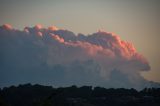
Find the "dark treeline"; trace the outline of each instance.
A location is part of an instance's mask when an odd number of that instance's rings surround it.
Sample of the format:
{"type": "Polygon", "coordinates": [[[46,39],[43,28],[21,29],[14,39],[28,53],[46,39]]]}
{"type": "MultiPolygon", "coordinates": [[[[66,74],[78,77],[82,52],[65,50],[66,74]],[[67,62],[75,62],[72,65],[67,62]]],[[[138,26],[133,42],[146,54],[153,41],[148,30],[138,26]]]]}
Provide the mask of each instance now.
{"type": "Polygon", "coordinates": [[[67,87],[54,88],[50,86],[44,86],[36,84],[37,85],[25,84],[24,85],[20,85],[16,87],[14,86],[8,87],[1,89],[0,90],[0,106],[160,106],[160,88],[146,88],[140,91],[133,89],[118,88],[116,89],[112,88],[108,89],[101,87],[84,86],[80,87],[75,86],[67,87]]]}

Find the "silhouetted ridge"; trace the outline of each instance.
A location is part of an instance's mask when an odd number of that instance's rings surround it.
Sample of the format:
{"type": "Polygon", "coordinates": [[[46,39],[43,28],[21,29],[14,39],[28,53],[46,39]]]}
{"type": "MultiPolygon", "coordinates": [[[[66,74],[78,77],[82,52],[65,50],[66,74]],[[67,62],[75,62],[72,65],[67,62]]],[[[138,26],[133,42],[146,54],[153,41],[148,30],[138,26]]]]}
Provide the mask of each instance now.
{"type": "Polygon", "coordinates": [[[46,86],[35,84],[37,85],[25,84],[23,85],[6,87],[2,89],[0,89],[0,106],[107,106],[117,106],[121,105],[126,106],[152,106],[159,106],[160,104],[160,88],[146,88],[140,91],[138,91],[132,88],[131,89],[119,88],[116,89],[112,88],[107,89],[102,87],[98,87],[86,86],[78,87],[74,85],[75,86],[66,87],[54,88],[51,86],[46,86]]]}

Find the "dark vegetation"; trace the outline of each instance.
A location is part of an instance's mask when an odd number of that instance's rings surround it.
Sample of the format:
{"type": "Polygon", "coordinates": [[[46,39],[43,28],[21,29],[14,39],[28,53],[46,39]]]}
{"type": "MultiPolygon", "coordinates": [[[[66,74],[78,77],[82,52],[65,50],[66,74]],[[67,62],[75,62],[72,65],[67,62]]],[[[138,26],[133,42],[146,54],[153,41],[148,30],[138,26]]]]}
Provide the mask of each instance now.
{"type": "Polygon", "coordinates": [[[79,87],[74,86],[68,87],[52,88],[54,87],[48,86],[26,84],[24,85],[20,85],[16,87],[14,86],[8,87],[1,89],[0,90],[0,106],[160,106],[160,88],[146,88],[140,91],[138,91],[134,89],[130,89],[118,88],[116,89],[112,88],[108,89],[100,87],[85,86],[79,87]]]}

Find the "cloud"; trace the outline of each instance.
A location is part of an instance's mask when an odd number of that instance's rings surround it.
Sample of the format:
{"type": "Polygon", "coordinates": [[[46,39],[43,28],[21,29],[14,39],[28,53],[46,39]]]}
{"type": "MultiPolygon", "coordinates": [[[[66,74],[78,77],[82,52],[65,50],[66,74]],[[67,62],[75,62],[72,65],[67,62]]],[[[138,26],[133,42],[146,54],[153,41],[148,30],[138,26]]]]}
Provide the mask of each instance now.
{"type": "Polygon", "coordinates": [[[53,31],[58,30],[58,28],[54,26],[50,26],[49,28],[48,26],[48,30],[52,30],[53,31]]]}
{"type": "Polygon", "coordinates": [[[12,26],[9,24],[4,24],[2,27],[7,30],[12,30],[12,26]]]}
{"type": "Polygon", "coordinates": [[[41,24],[37,24],[37,26],[36,24],[34,28],[37,30],[39,30],[43,28],[41,24]]]}
{"type": "Polygon", "coordinates": [[[114,87],[133,87],[138,88],[148,86],[150,86],[148,82],[139,74],[142,71],[149,71],[150,67],[148,62],[143,55],[138,53],[135,48],[131,43],[121,40],[120,37],[114,34],[102,31],[97,32],[89,35],[85,35],[81,34],[76,35],[72,32],[67,30],[59,29],[53,26],[44,29],[41,25],[37,25],[34,27],[25,27],[23,31],[14,29],[8,23],[0,27],[0,59],[0,64],[1,68],[0,75],[0,83],[4,86],[14,84],[29,82],[47,84],[45,83],[52,84],[58,86],[62,86],[75,84],[82,85],[89,84],[97,86],[114,87]]]}
{"type": "Polygon", "coordinates": [[[64,39],[60,37],[57,35],[55,35],[51,33],[51,35],[53,38],[54,39],[61,43],[64,43],[64,39]]]}

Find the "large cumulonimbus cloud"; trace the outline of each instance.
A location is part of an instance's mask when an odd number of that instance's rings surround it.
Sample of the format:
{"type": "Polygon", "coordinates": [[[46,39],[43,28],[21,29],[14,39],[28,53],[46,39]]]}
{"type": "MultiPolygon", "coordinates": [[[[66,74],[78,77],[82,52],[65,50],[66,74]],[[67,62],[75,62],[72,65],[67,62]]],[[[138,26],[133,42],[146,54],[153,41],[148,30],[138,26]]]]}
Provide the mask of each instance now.
{"type": "Polygon", "coordinates": [[[0,82],[1,86],[5,86],[15,84],[25,83],[32,82],[30,83],[51,84],[57,86],[80,85],[88,85],[110,87],[129,87],[139,88],[151,86],[151,84],[143,78],[140,74],[141,71],[147,71],[151,69],[147,61],[143,56],[144,55],[139,54],[131,43],[121,40],[120,37],[114,34],[102,31],[97,32],[89,35],[85,35],[81,34],[76,35],[71,31],[59,29],[54,26],[44,28],[40,25],[36,25],[35,27],[25,27],[23,31],[12,28],[12,25],[6,24],[0,27],[0,82]]]}

